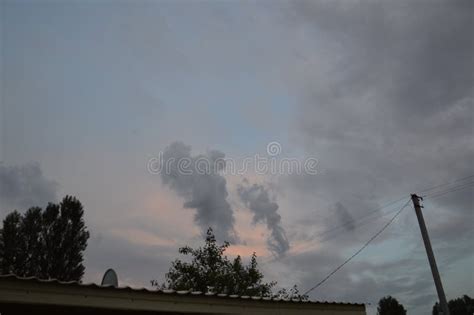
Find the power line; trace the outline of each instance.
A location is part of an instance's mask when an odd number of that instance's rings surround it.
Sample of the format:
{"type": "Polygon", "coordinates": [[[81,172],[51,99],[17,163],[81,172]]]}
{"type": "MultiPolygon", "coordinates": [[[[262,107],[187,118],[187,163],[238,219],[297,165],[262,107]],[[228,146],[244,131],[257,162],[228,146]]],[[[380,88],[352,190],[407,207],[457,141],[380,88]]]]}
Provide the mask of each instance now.
{"type": "Polygon", "coordinates": [[[428,195],[424,196],[424,197],[432,199],[442,196],[446,194],[454,192],[468,188],[474,186],[474,182],[471,182],[452,187],[443,191],[441,191],[428,195]]]}
{"type": "Polygon", "coordinates": [[[398,199],[394,201],[392,201],[374,210],[373,210],[366,214],[358,218],[347,221],[339,225],[335,226],[316,235],[316,237],[321,237],[332,232],[333,231],[343,228],[368,217],[375,213],[379,212],[384,209],[405,199],[407,197],[403,197],[398,199]]]}
{"type": "MultiPolygon", "coordinates": [[[[353,226],[353,230],[355,230],[359,228],[372,222],[373,221],[388,215],[398,210],[396,208],[391,210],[385,213],[382,213],[376,216],[363,221],[353,226]]],[[[335,238],[339,236],[341,234],[335,234],[334,236],[325,238],[319,240],[319,244],[320,243],[326,242],[335,238]]]]}
{"type": "MultiPolygon", "coordinates": [[[[332,232],[338,230],[356,222],[363,220],[380,211],[405,199],[406,195],[398,199],[390,202],[378,208],[373,210],[366,214],[358,218],[347,221],[339,225],[333,227],[316,235],[314,236],[319,238],[332,232]]],[[[470,186],[471,182],[449,187],[445,190],[435,192],[422,197],[428,197],[432,199],[436,198],[448,193],[463,189],[470,186]]],[[[418,190],[419,193],[424,192],[428,192],[441,187],[452,185],[456,183],[461,182],[474,177],[474,175],[470,175],[465,177],[456,179],[452,181],[441,184],[431,187],[420,190],[418,190]]],[[[375,219],[382,217],[391,213],[397,209],[393,209],[376,217],[368,219],[367,221],[357,225],[354,228],[356,229],[366,224],[375,219]]],[[[279,259],[276,257],[272,257],[262,263],[266,264],[279,259]]],[[[338,235],[324,239],[318,241],[321,242],[319,243],[328,241],[340,235],[339,233],[338,235]]],[[[290,256],[298,255],[300,254],[290,254],[290,256]]]]}
{"type": "Polygon", "coordinates": [[[427,189],[425,189],[418,191],[419,194],[428,192],[428,191],[445,186],[454,184],[474,177],[474,175],[471,175],[461,178],[448,182],[438,185],[435,186],[427,189]]]}
{"type": "MultiPolygon", "coordinates": [[[[402,200],[407,199],[404,196],[403,199],[399,199],[391,202],[382,207],[378,208],[379,209],[373,211],[368,215],[356,219],[351,222],[347,222],[330,230],[325,231],[315,236],[317,237],[321,237],[341,228],[349,223],[360,221],[374,213],[383,209],[402,200]]],[[[383,217],[398,210],[396,208],[391,210],[386,213],[383,213],[379,215],[368,219],[354,226],[354,229],[358,229],[360,227],[369,223],[373,220],[383,217]]],[[[261,262],[261,265],[265,265],[272,262],[279,260],[281,257],[274,256],[261,262]]],[[[318,244],[320,244],[331,240],[339,236],[341,234],[337,234],[337,235],[330,237],[318,240],[318,244]]],[[[284,258],[291,257],[296,257],[306,253],[311,249],[303,252],[291,254],[287,254],[284,258]]]]}
{"type": "MultiPolygon", "coordinates": [[[[354,226],[354,229],[356,229],[371,222],[371,221],[385,216],[397,210],[394,209],[371,218],[369,217],[376,213],[381,211],[386,208],[401,201],[407,197],[403,197],[388,203],[383,206],[371,211],[365,215],[361,217],[347,221],[339,225],[322,232],[316,235],[316,237],[322,237],[342,228],[349,226],[357,222],[362,222],[354,226]],[[367,220],[364,219],[368,218],[367,220]]],[[[436,198],[445,194],[453,192],[470,187],[474,184],[474,182],[468,182],[453,186],[448,187],[444,190],[435,191],[424,197],[430,197],[430,199],[436,198]]],[[[428,192],[440,187],[452,185],[466,180],[474,177],[474,175],[470,175],[462,178],[456,179],[452,181],[421,190],[419,192],[428,192]]],[[[328,241],[333,239],[339,235],[339,234],[333,237],[324,238],[318,241],[321,243],[328,241]]]]}
{"type": "Polygon", "coordinates": [[[324,278],[314,286],[305,292],[303,295],[307,295],[310,292],[317,288],[325,282],[334,274],[355,257],[361,252],[376,238],[395,220],[408,205],[410,203],[410,199],[409,199],[392,218],[375,234],[357,251],[336,268],[324,278]]]}
{"type": "MultiPolygon", "coordinates": [[[[397,210],[395,209],[389,210],[389,211],[365,220],[368,217],[384,208],[385,208],[404,199],[404,198],[392,202],[378,209],[373,211],[368,214],[357,219],[352,220],[345,223],[332,229],[323,232],[317,235],[319,238],[328,234],[343,227],[348,226],[353,223],[363,221],[355,226],[354,224],[353,230],[357,229],[371,222],[372,221],[385,216],[397,210]]],[[[459,191],[470,187],[474,187],[474,181],[450,187],[444,190],[438,191],[428,195],[423,196],[426,198],[434,199],[442,196],[449,193],[459,191]]],[[[333,237],[327,237],[329,238],[324,238],[319,241],[320,243],[328,241],[335,238],[333,237]]],[[[458,183],[461,180],[457,180],[458,183]]],[[[467,179],[467,177],[463,179],[467,179]]],[[[338,235],[334,236],[337,237],[338,235]]]]}
{"type": "MultiPolygon", "coordinates": [[[[401,213],[408,205],[410,202],[410,198],[387,223],[375,234],[358,250],[313,287],[306,291],[303,295],[307,294],[320,286],[324,283],[333,275],[365,249],[369,244],[388,228],[388,227],[401,213]]],[[[470,175],[453,181],[421,190],[418,192],[429,192],[442,187],[448,186],[445,190],[435,191],[425,196],[432,199],[453,192],[474,186],[474,182],[469,182],[458,185],[452,185],[474,177],[474,175],[470,175]]],[[[406,198],[403,197],[374,210],[360,218],[348,221],[340,225],[318,234],[319,237],[363,219],[368,217],[375,213],[380,211],[406,198]]],[[[356,227],[369,223],[365,222],[356,227]]],[[[382,215],[383,216],[389,213],[387,213],[382,215]]],[[[323,241],[329,240],[327,239],[323,241]]]]}
{"type": "MultiPolygon", "coordinates": [[[[405,199],[406,193],[404,196],[396,200],[390,202],[358,218],[347,221],[339,225],[337,225],[314,236],[319,238],[328,234],[334,231],[339,230],[364,219],[371,216],[373,214],[379,212],[388,207],[401,201],[405,199]]],[[[464,181],[471,178],[474,178],[474,174],[462,178],[456,179],[452,181],[441,184],[428,188],[423,189],[418,191],[418,193],[428,192],[435,189],[440,187],[452,185],[459,182],[464,181]]],[[[459,187],[455,186],[447,188],[449,189],[459,187]]],[[[380,216],[372,218],[374,219],[386,215],[386,214],[380,216]]],[[[430,197],[428,195],[423,197],[430,197]]],[[[460,185],[467,184],[464,183],[460,185]]],[[[437,191],[433,193],[438,193],[437,191]]]]}
{"type": "Polygon", "coordinates": [[[439,190],[426,195],[424,195],[424,197],[428,197],[436,195],[440,193],[445,193],[443,192],[447,191],[461,187],[463,187],[471,185],[474,183],[474,181],[469,182],[465,183],[464,183],[457,185],[449,187],[443,190],[439,190]]]}

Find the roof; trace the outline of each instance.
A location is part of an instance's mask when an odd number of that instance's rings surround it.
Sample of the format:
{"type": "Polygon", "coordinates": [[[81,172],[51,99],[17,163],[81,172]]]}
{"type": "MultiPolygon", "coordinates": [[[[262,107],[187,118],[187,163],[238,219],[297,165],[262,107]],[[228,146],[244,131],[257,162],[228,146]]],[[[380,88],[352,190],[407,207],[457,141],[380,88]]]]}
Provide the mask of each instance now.
{"type": "Polygon", "coordinates": [[[76,281],[62,281],[55,279],[40,279],[36,277],[22,277],[12,274],[7,274],[5,275],[0,275],[0,281],[3,279],[11,279],[20,281],[24,281],[42,283],[50,283],[68,286],[75,286],[102,289],[100,290],[110,290],[131,291],[148,293],[157,294],[176,295],[180,296],[184,295],[199,296],[214,296],[219,298],[266,301],[271,302],[285,302],[300,303],[323,304],[354,305],[352,306],[363,306],[365,303],[338,302],[332,301],[321,301],[305,300],[297,298],[289,299],[285,299],[275,296],[269,297],[238,295],[233,295],[195,291],[186,290],[178,291],[170,289],[148,289],[143,287],[137,288],[126,286],[114,287],[110,285],[99,285],[95,283],[84,283],[76,281]]]}
{"type": "MultiPolygon", "coordinates": [[[[0,305],[10,305],[14,310],[20,306],[29,308],[26,314],[36,311],[33,307],[50,307],[64,309],[57,314],[66,313],[65,309],[80,308],[100,309],[110,311],[124,311],[140,314],[140,312],[153,312],[163,314],[176,314],[193,313],[197,310],[202,314],[296,314],[300,315],[318,314],[330,310],[331,314],[358,315],[365,315],[365,305],[358,303],[343,303],[324,301],[311,301],[296,299],[283,299],[276,297],[244,296],[202,292],[196,291],[182,291],[125,287],[104,286],[93,283],[84,284],[76,281],[66,282],[53,279],[46,280],[33,277],[21,277],[11,274],[7,275],[0,275],[0,305]]],[[[80,310],[77,314],[83,314],[80,310]]]]}

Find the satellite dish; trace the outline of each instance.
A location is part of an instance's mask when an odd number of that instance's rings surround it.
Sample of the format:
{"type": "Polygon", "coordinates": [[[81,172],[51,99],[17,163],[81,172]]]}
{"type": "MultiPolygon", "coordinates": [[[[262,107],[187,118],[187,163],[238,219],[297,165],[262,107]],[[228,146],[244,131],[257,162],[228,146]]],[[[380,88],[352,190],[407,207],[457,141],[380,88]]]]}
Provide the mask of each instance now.
{"type": "Polygon", "coordinates": [[[105,272],[103,277],[102,279],[101,286],[109,286],[118,287],[118,277],[116,273],[113,269],[110,268],[105,272]]]}

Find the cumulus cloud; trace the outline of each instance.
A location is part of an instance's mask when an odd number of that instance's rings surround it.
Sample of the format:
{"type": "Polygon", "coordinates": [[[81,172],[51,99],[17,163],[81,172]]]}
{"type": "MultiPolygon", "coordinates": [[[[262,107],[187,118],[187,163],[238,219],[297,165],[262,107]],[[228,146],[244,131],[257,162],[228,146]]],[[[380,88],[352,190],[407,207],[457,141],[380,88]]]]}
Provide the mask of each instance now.
{"type": "Polygon", "coordinates": [[[8,166],[0,165],[0,187],[1,211],[6,213],[15,209],[24,210],[33,206],[43,206],[49,202],[56,202],[57,183],[45,177],[41,169],[39,164],[26,164],[18,166],[8,166]]]}
{"type": "MultiPolygon", "coordinates": [[[[128,43],[132,34],[135,51],[131,55],[110,54],[129,61],[137,78],[152,78],[149,88],[162,98],[167,115],[158,129],[164,142],[176,137],[176,121],[186,126],[179,137],[193,143],[212,140],[228,145],[230,136],[239,135],[246,148],[252,148],[263,137],[290,138],[293,150],[319,158],[318,175],[281,176],[275,184],[284,197],[279,195],[277,212],[292,211],[284,225],[294,248],[302,239],[316,248],[295,257],[290,249],[282,260],[269,265],[269,276],[277,263],[283,266],[270,280],[285,280],[299,275],[302,289],[312,286],[348,256],[353,249],[367,240],[387,218],[371,221],[362,230],[357,222],[347,231],[337,230],[322,245],[317,235],[349,220],[348,214],[356,220],[391,200],[443,182],[473,174],[474,147],[473,122],[474,43],[472,38],[474,1],[469,0],[395,1],[300,1],[224,4],[217,9],[213,4],[164,8],[167,13],[158,19],[147,7],[145,18],[136,10],[125,37],[109,36],[110,43],[121,42],[114,49],[128,43]],[[141,41],[151,31],[160,35],[158,42],[148,41],[144,47],[141,41]],[[195,45],[183,30],[192,30],[203,45],[195,45]],[[183,123],[182,110],[193,113],[183,123]],[[204,112],[195,103],[211,105],[204,112]],[[172,103],[185,104],[174,112],[172,103]],[[160,56],[152,66],[148,57],[160,56]],[[180,27],[162,28],[169,22],[180,27]],[[166,21],[167,16],[185,17],[166,21]],[[178,87],[188,93],[172,92],[178,87]],[[242,118],[239,109],[251,123],[242,118]],[[146,58],[135,58],[136,53],[146,58]]],[[[319,299],[375,302],[383,294],[399,295],[411,314],[424,314],[431,309],[435,293],[416,221],[408,209],[399,219],[404,224],[395,224],[374,242],[381,252],[358,256],[312,296],[319,299]],[[387,256],[391,263],[375,261],[378,256],[387,256]],[[410,251],[403,251],[414,243],[418,245],[410,251]],[[401,233],[407,237],[397,243],[401,233]]],[[[426,199],[425,215],[443,276],[447,265],[458,264],[472,253],[472,211],[474,202],[472,190],[467,189],[432,200],[426,199]]],[[[173,173],[161,180],[185,201],[184,206],[195,210],[196,224],[204,230],[211,224],[222,239],[235,234],[232,208],[229,204],[225,179],[218,174],[183,176],[173,173]]],[[[53,110],[46,111],[44,106],[53,103],[50,96],[25,102],[24,93],[14,93],[10,107],[16,110],[18,104],[31,104],[27,109],[54,119],[53,110]]],[[[192,155],[190,147],[175,143],[168,150],[168,157],[188,156],[194,162],[200,155],[192,155]]],[[[28,124],[24,124],[24,111],[15,111],[8,116],[12,128],[38,124],[38,115],[28,124]],[[15,112],[22,113],[17,119],[10,117],[15,112]]],[[[57,81],[41,80],[45,74],[32,66],[28,77],[47,84],[57,81]]],[[[11,91],[30,89],[22,76],[21,84],[11,91]]],[[[130,78],[115,71],[101,71],[117,78],[130,78]]],[[[37,51],[18,47],[9,53],[17,57],[16,51],[37,51]]],[[[218,158],[220,152],[202,154],[206,158],[218,158]]],[[[457,289],[472,291],[472,282],[457,289]]],[[[10,148],[18,146],[18,140],[12,136],[10,148]]],[[[39,64],[47,64],[48,59],[32,59],[39,64]]],[[[454,280],[443,277],[448,288],[454,280]]],[[[58,82],[63,83],[63,71],[59,71],[58,82]]],[[[67,29],[60,24],[52,24],[57,29],[67,29]]],[[[117,86],[129,86],[127,79],[117,86]]],[[[96,102],[78,102],[94,106],[96,102]]],[[[112,22],[123,20],[122,14],[112,22]]],[[[71,16],[80,17],[72,9],[71,16]]],[[[64,38],[72,38],[70,30],[64,38]]],[[[97,65],[104,64],[101,56],[97,65]]],[[[64,99],[58,98],[60,108],[64,99]]]]}
{"type": "MultiPolygon", "coordinates": [[[[301,100],[294,130],[304,149],[318,157],[321,173],[317,176],[291,176],[289,186],[314,196],[313,204],[341,202],[351,207],[351,214],[357,216],[378,206],[379,199],[388,199],[473,173],[472,162],[474,158],[473,118],[474,45],[471,32],[474,22],[470,13],[474,7],[472,1],[396,2],[299,1],[289,3],[290,8],[285,15],[290,34],[312,34],[305,43],[293,41],[299,57],[288,71],[288,81],[301,100]],[[322,51],[306,49],[319,43],[322,51]]],[[[468,191],[455,200],[455,207],[468,214],[473,205],[472,193],[468,191]]]]}
{"type": "MultiPolygon", "coordinates": [[[[296,57],[286,70],[287,85],[300,97],[294,127],[295,138],[306,152],[318,157],[320,173],[316,176],[287,176],[279,182],[291,201],[307,211],[300,218],[317,233],[297,232],[317,243],[317,234],[345,222],[346,213],[357,219],[378,208],[386,202],[419,190],[473,174],[474,146],[474,41],[472,37],[474,3],[470,1],[449,1],[353,2],[337,1],[291,1],[280,19],[286,23],[287,39],[292,42],[296,57]],[[350,211],[334,210],[337,204],[346,206],[350,211]]],[[[420,313],[430,310],[435,298],[430,274],[416,221],[407,213],[403,219],[403,233],[411,235],[403,242],[420,245],[409,254],[418,257],[424,273],[410,273],[427,287],[415,293],[417,285],[392,280],[394,276],[408,273],[406,269],[391,267],[391,278],[384,277],[383,272],[371,272],[378,266],[388,267],[383,263],[365,260],[365,267],[353,263],[313,297],[329,298],[341,296],[341,284],[346,288],[358,288],[350,292],[342,291],[342,297],[363,300],[383,292],[401,295],[402,301],[420,313]]],[[[426,215],[439,263],[445,273],[449,264],[472,258],[471,238],[474,230],[471,223],[474,198],[471,187],[437,199],[426,198],[426,215]]],[[[360,229],[357,222],[353,227],[357,233],[343,233],[340,229],[327,245],[337,249],[335,253],[320,249],[299,261],[292,269],[309,269],[323,277],[326,265],[338,265],[340,252],[365,242],[382,222],[383,218],[360,229]]],[[[401,237],[394,227],[377,240],[387,242],[386,251],[401,237]]],[[[401,258],[407,254],[400,245],[389,253],[401,258]]],[[[401,263],[416,269],[416,261],[409,259],[401,263]]]]}
{"type": "MultiPolygon", "coordinates": [[[[366,303],[368,308],[368,314],[375,314],[374,306],[382,296],[391,295],[402,301],[405,306],[412,310],[420,306],[423,314],[423,308],[430,309],[436,298],[436,293],[430,271],[426,261],[426,257],[414,256],[412,257],[380,262],[370,262],[360,259],[356,259],[333,275],[330,279],[310,293],[313,299],[324,301],[340,301],[361,303],[366,303]]],[[[298,255],[285,257],[280,262],[280,273],[296,275],[298,279],[294,280],[303,291],[311,288],[324,278],[347,258],[334,246],[328,246],[317,252],[308,252],[298,255]]]]}
{"type": "MultiPolygon", "coordinates": [[[[232,208],[227,200],[228,194],[226,183],[226,179],[220,174],[218,169],[214,166],[219,164],[218,160],[223,161],[224,153],[217,151],[210,151],[205,154],[191,156],[191,147],[181,142],[174,142],[165,149],[163,153],[162,165],[164,166],[161,176],[162,182],[169,187],[185,200],[184,207],[189,208],[196,209],[195,218],[195,222],[201,227],[203,234],[209,227],[213,228],[215,234],[218,239],[233,242],[237,242],[237,236],[234,227],[234,216],[232,208]],[[179,164],[183,161],[187,161],[182,164],[179,164]]],[[[222,168],[225,165],[220,164],[222,168]]]]}
{"type": "Polygon", "coordinates": [[[334,211],[336,215],[342,223],[343,224],[342,226],[347,230],[354,230],[355,228],[354,218],[351,215],[347,209],[342,203],[338,202],[337,202],[334,207],[334,211]]]}
{"type": "Polygon", "coordinates": [[[472,172],[471,160],[474,156],[472,135],[473,131],[474,77],[474,45],[470,30],[474,25],[471,12],[474,7],[471,1],[435,1],[436,5],[431,2],[383,2],[378,3],[337,1],[325,2],[301,1],[292,3],[295,27],[312,30],[327,41],[330,48],[335,41],[340,44],[332,55],[319,57],[329,65],[330,75],[322,77],[317,68],[310,65],[302,72],[293,73],[293,78],[303,99],[299,112],[298,131],[303,136],[305,148],[319,154],[321,167],[331,168],[364,174],[364,178],[372,178],[377,186],[392,183],[410,183],[412,188],[427,186],[445,179],[461,177],[472,172]]]}
{"type": "Polygon", "coordinates": [[[269,250],[278,256],[282,256],[289,250],[290,245],[285,232],[281,224],[281,217],[278,213],[279,205],[275,202],[271,201],[268,191],[263,185],[255,184],[249,185],[247,181],[243,181],[245,185],[240,185],[237,190],[240,198],[244,203],[253,213],[253,222],[257,223],[261,222],[266,223],[267,227],[272,233],[267,242],[269,250]]]}

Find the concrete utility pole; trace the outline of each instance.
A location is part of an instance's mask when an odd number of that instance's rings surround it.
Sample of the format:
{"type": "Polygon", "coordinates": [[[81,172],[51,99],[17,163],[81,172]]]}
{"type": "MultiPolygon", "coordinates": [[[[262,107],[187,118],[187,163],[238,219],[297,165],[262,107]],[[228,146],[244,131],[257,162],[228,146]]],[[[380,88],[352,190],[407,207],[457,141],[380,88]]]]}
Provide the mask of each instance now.
{"type": "Polygon", "coordinates": [[[430,265],[435,284],[440,304],[440,307],[444,315],[450,315],[446,298],[437,266],[431,244],[426,226],[424,220],[419,201],[421,199],[416,194],[412,194],[411,196],[417,217],[421,232],[430,265]]]}

